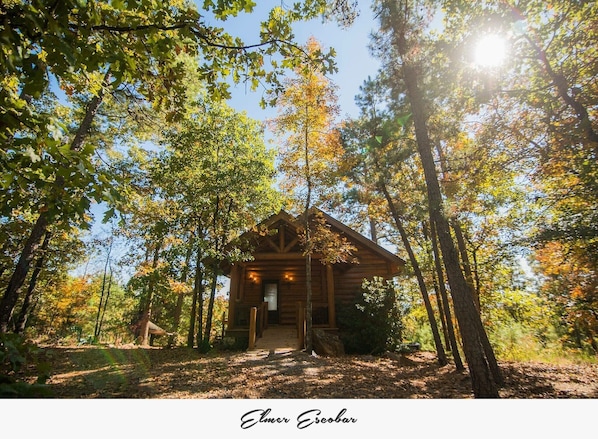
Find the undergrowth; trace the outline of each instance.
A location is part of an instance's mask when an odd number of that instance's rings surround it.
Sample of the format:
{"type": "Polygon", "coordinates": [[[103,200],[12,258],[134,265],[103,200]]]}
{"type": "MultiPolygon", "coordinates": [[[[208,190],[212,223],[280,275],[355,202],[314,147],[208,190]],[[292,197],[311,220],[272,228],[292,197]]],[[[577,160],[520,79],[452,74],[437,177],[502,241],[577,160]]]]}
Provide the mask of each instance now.
{"type": "Polygon", "coordinates": [[[7,334],[0,334],[0,397],[5,398],[21,398],[50,396],[50,391],[46,384],[49,378],[50,364],[40,359],[40,351],[38,347],[17,334],[5,333],[7,334]],[[31,383],[22,379],[21,374],[27,366],[35,367],[37,374],[37,378],[35,382],[31,383]]]}

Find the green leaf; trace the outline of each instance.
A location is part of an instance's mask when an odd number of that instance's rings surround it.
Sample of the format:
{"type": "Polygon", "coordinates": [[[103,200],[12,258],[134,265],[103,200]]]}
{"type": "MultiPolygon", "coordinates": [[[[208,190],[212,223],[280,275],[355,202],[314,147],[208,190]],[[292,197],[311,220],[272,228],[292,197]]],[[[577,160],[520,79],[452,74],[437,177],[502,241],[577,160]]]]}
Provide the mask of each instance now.
{"type": "Polygon", "coordinates": [[[102,221],[104,223],[108,223],[114,216],[115,218],[115,210],[114,208],[110,208],[104,213],[102,221]]]}
{"type": "Polygon", "coordinates": [[[403,127],[406,126],[409,121],[409,120],[411,117],[411,113],[404,115],[397,118],[396,122],[401,126],[403,127]]]}

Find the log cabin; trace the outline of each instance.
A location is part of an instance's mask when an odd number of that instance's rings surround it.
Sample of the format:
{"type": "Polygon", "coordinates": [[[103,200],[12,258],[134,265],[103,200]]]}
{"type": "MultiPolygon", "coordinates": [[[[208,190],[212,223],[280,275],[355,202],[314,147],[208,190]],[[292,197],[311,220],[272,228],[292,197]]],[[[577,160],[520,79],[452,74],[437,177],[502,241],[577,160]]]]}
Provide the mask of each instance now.
{"type": "MultiPolygon", "coordinates": [[[[224,274],[230,278],[230,293],[226,335],[230,337],[247,338],[251,347],[252,337],[259,337],[264,329],[272,325],[297,327],[299,341],[305,336],[306,258],[301,248],[300,237],[303,222],[300,217],[295,217],[284,211],[280,211],[241,236],[242,249],[251,255],[249,260],[223,265],[224,274]]],[[[324,265],[319,254],[312,255],[312,327],[332,331],[337,330],[336,307],[340,304],[354,302],[360,293],[363,279],[378,277],[390,279],[398,275],[405,263],[401,258],[320,210],[315,208],[310,215],[318,215],[330,230],[348,241],[354,248],[351,261],[324,265]]]]}

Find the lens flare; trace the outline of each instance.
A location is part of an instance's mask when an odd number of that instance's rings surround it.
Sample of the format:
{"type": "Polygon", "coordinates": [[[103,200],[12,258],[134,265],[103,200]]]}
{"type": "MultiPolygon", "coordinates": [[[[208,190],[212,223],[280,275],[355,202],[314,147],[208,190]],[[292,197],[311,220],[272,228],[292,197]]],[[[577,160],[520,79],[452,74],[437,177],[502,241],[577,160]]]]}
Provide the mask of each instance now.
{"type": "Polygon", "coordinates": [[[475,49],[475,63],[482,67],[495,67],[500,65],[504,62],[507,53],[506,46],[506,42],[503,37],[496,35],[486,35],[477,42],[475,49]]]}

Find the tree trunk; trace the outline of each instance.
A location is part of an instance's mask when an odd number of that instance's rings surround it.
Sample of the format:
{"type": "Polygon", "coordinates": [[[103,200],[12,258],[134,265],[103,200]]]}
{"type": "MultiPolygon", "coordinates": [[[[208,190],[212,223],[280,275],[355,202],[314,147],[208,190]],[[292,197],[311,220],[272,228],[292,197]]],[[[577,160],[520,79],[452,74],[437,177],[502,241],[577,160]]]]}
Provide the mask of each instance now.
{"type": "MultiPolygon", "coordinates": [[[[184,301],[184,293],[180,293],[177,298],[177,302],[175,308],[173,319],[173,325],[171,330],[171,334],[168,341],[167,347],[172,348],[176,341],[177,332],[179,327],[182,313],[182,309],[184,301]]],[[[187,251],[185,259],[185,265],[181,273],[181,283],[186,284],[189,271],[189,266],[193,251],[193,239],[191,239],[187,251]]]]}
{"type": "Polygon", "coordinates": [[[401,30],[395,29],[398,34],[396,42],[403,62],[402,67],[403,77],[413,116],[418,151],[424,172],[427,190],[430,216],[437,229],[439,243],[449,283],[451,287],[451,293],[463,341],[463,347],[472,381],[472,387],[475,397],[499,397],[497,384],[492,376],[480,337],[479,332],[481,322],[459,263],[458,254],[451,236],[449,223],[444,213],[443,203],[428,132],[427,119],[423,97],[417,81],[417,71],[409,62],[407,46],[404,34],[400,34],[401,30]]]}
{"type": "Polygon", "coordinates": [[[434,263],[443,307],[446,320],[448,334],[452,353],[455,364],[457,370],[461,371],[465,369],[461,358],[453,324],[449,301],[444,279],[444,273],[442,267],[441,259],[438,247],[436,228],[432,221],[431,223],[431,236],[434,259],[434,263]]]}
{"type": "Polygon", "coordinates": [[[475,293],[477,297],[480,297],[480,289],[481,287],[479,275],[479,267],[477,259],[477,251],[475,247],[472,250],[473,267],[474,279],[475,293]]]}
{"type": "Polygon", "coordinates": [[[22,251],[6,289],[3,297],[0,303],[0,333],[6,333],[20,294],[21,288],[28,274],[30,266],[36,254],[41,246],[43,237],[46,234],[48,222],[48,214],[41,213],[33,227],[22,251]]]}
{"type": "Polygon", "coordinates": [[[396,226],[399,232],[404,246],[407,252],[421,292],[428,318],[432,332],[438,358],[438,363],[442,366],[446,365],[448,362],[444,348],[442,344],[440,335],[432,306],[430,301],[428,292],[423,275],[416,257],[412,249],[406,232],[402,224],[401,219],[394,203],[384,183],[380,180],[379,185],[385,197],[396,226]]]}
{"type": "MultiPolygon", "coordinates": [[[[21,288],[28,274],[32,262],[50,223],[53,219],[50,214],[49,206],[50,202],[46,202],[40,209],[39,215],[27,239],[6,289],[3,297],[0,303],[0,333],[4,333],[8,331],[8,324],[12,316],[13,312],[21,291],[21,288]]],[[[103,99],[106,88],[102,87],[96,96],[93,97],[88,104],[85,115],[80,125],[70,146],[71,150],[76,151],[80,150],[83,144],[84,139],[88,134],[93,120],[103,99]]],[[[61,192],[65,182],[63,176],[57,175],[50,197],[56,199],[62,196],[61,192]]],[[[109,74],[105,74],[103,85],[108,86],[109,74]]]]}
{"type": "Polygon", "coordinates": [[[446,347],[449,352],[452,350],[447,324],[446,317],[444,311],[444,306],[440,291],[437,273],[436,273],[435,268],[432,272],[433,287],[435,292],[436,301],[439,313],[439,317],[441,325],[444,341],[446,347]]]}
{"type": "Polygon", "coordinates": [[[200,285],[200,289],[198,293],[197,304],[197,329],[196,334],[198,349],[203,342],[203,314],[204,308],[203,285],[203,274],[202,277],[202,282],[200,285]]]}
{"type": "MultiPolygon", "coordinates": [[[[203,258],[203,254],[199,245],[196,254],[196,262],[194,280],[194,286],[192,304],[190,319],[190,324],[188,334],[187,345],[189,348],[193,348],[195,339],[196,332],[195,328],[196,326],[198,302],[202,293],[203,273],[201,266],[201,262],[203,258]]],[[[201,327],[199,331],[201,334],[201,327]]]]}
{"type": "Polygon", "coordinates": [[[99,337],[100,331],[100,319],[102,307],[104,303],[104,299],[106,288],[106,280],[109,262],[110,262],[110,255],[111,253],[113,240],[111,239],[107,254],[104,268],[102,284],[101,291],[100,300],[96,317],[96,322],[94,330],[94,342],[96,342],[99,337]]]}
{"type": "Polygon", "coordinates": [[[179,293],[175,307],[173,319],[173,323],[170,336],[168,340],[167,347],[170,348],[174,347],[176,341],[177,333],[180,323],[182,312],[182,308],[184,301],[184,293],[179,293]]]}
{"type": "MultiPolygon", "coordinates": [[[[463,266],[463,270],[470,295],[474,301],[478,314],[481,310],[480,303],[480,285],[476,267],[476,280],[475,284],[467,251],[467,247],[465,241],[459,221],[454,217],[452,223],[456,238],[459,252],[463,266]]],[[[496,359],[494,352],[480,318],[475,321],[477,325],[481,342],[483,346],[494,381],[500,386],[504,385],[504,380],[496,359]]],[[[445,156],[439,143],[436,143],[436,149],[438,153],[440,166],[445,177],[448,175],[445,156]]],[[[475,252],[474,254],[474,263],[475,261],[475,252]]]]}
{"type": "MultiPolygon", "coordinates": [[[[305,345],[306,352],[311,355],[313,348],[313,342],[312,331],[313,323],[312,288],[312,265],[311,234],[308,208],[306,207],[305,214],[305,235],[306,233],[305,242],[308,247],[305,258],[306,282],[306,295],[305,318],[306,322],[305,345]]],[[[308,201],[310,198],[310,190],[308,190],[308,201]]],[[[305,206],[309,206],[309,203],[305,206]]]]}
{"type": "Polygon", "coordinates": [[[45,262],[47,251],[51,237],[51,233],[47,232],[44,238],[36,264],[30,280],[28,289],[25,295],[21,309],[15,325],[15,333],[22,334],[25,330],[29,315],[30,315],[33,307],[32,304],[33,293],[34,293],[38,277],[42,270],[45,262]]]}
{"type": "Polygon", "coordinates": [[[460,255],[464,273],[471,293],[479,313],[480,309],[480,299],[475,288],[471,266],[467,252],[467,248],[465,240],[461,226],[458,220],[454,219],[452,222],[453,230],[454,230],[460,255]]]}
{"type": "Polygon", "coordinates": [[[113,277],[113,271],[111,266],[110,269],[110,273],[108,281],[108,285],[102,311],[99,322],[97,338],[99,339],[101,332],[105,315],[106,310],[107,308],[107,304],[109,300],[111,292],[112,281],[113,277]]]}
{"type": "Polygon", "coordinates": [[[155,270],[156,270],[158,264],[160,252],[162,245],[162,240],[155,246],[152,264],[152,272],[148,284],[146,297],[140,326],[141,338],[141,346],[149,346],[149,323],[151,318],[153,295],[155,286],[156,276],[155,270]]]}
{"type": "MultiPolygon", "coordinates": [[[[219,270],[219,261],[215,258],[212,268],[212,280],[206,318],[206,325],[204,335],[205,343],[209,345],[211,337],[211,333],[213,318],[213,313],[219,270]]],[[[228,200],[228,207],[225,213],[223,229],[217,233],[217,217],[220,213],[220,209],[215,210],[213,226],[215,237],[215,248],[216,254],[220,254],[221,250],[226,244],[230,226],[231,214],[234,204],[234,199],[230,198],[228,200]]],[[[221,199],[217,196],[217,200],[221,199]]]]}
{"type": "MultiPolygon", "coordinates": [[[[463,269],[470,294],[474,301],[478,313],[480,313],[479,290],[476,289],[468,256],[465,240],[459,222],[455,220],[453,222],[453,229],[455,232],[463,264],[463,269]]],[[[480,319],[479,319],[478,328],[482,344],[488,360],[489,365],[496,383],[501,386],[505,383],[492,347],[487,336],[487,334],[480,319]]]]}
{"type": "Polygon", "coordinates": [[[195,335],[195,329],[197,310],[197,303],[198,293],[196,288],[194,288],[193,293],[191,309],[190,314],[189,326],[187,340],[187,347],[192,348],[194,347],[195,335]]]}
{"type": "Polygon", "coordinates": [[[376,243],[378,243],[378,241],[376,223],[373,217],[369,216],[370,236],[372,241],[376,243]]]}
{"type": "Polygon", "coordinates": [[[313,342],[312,329],[313,323],[312,312],[313,308],[312,301],[312,250],[311,233],[309,215],[311,207],[312,185],[311,171],[309,155],[309,142],[308,121],[309,109],[308,104],[306,104],[306,119],[304,137],[305,145],[305,171],[307,187],[307,192],[304,215],[305,225],[306,242],[307,250],[305,259],[306,275],[306,307],[305,311],[306,321],[306,333],[305,338],[306,352],[311,356],[313,349],[313,342]]]}
{"type": "Polygon", "coordinates": [[[209,342],[211,337],[211,332],[213,315],[213,311],[216,292],[217,286],[218,268],[218,264],[215,262],[212,268],[213,270],[211,286],[207,312],[206,319],[206,326],[204,334],[204,339],[209,342]]]}
{"type": "Polygon", "coordinates": [[[311,280],[312,272],[311,266],[312,264],[312,258],[311,253],[308,253],[305,258],[306,272],[306,306],[305,311],[306,325],[305,344],[306,348],[306,352],[311,355],[313,348],[313,340],[312,333],[313,322],[312,289],[312,278],[311,280]]]}

